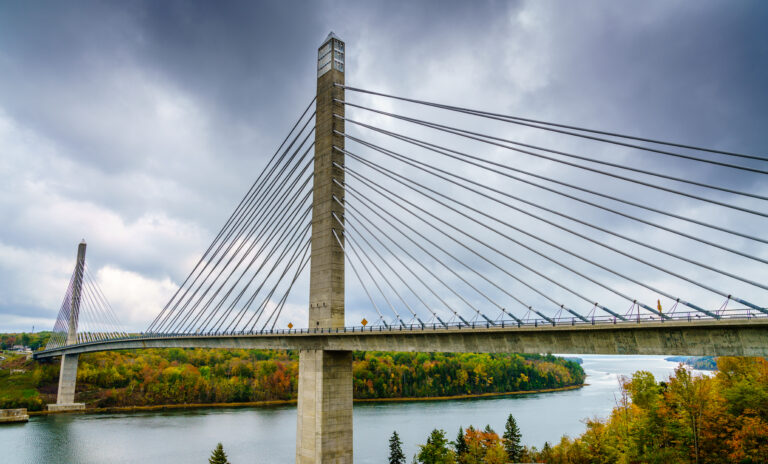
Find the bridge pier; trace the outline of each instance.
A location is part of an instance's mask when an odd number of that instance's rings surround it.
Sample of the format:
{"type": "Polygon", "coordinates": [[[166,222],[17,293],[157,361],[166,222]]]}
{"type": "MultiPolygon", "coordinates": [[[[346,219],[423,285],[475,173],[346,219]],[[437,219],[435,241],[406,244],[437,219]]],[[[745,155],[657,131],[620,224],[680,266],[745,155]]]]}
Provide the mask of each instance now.
{"type": "Polygon", "coordinates": [[[61,356],[61,363],[57,399],[56,404],[48,404],[48,411],[72,411],[85,409],[84,403],[75,403],[75,398],[76,382],[79,354],[65,354],[61,356]]]}
{"type": "MultiPolygon", "coordinates": [[[[62,354],[56,405],[48,404],[48,411],[73,411],[85,409],[85,405],[81,403],[75,403],[76,382],[79,356],[78,354],[62,354]]],[[[86,249],[86,244],[83,240],[78,247],[77,261],[72,286],[69,315],[68,316],[68,328],[66,345],[77,343],[77,330],[82,293],[82,289],[86,249]]]]}
{"type": "Polygon", "coordinates": [[[353,450],[352,445],[353,428],[352,411],[352,351],[302,350],[300,354],[296,464],[330,463],[352,463],[353,450]]]}

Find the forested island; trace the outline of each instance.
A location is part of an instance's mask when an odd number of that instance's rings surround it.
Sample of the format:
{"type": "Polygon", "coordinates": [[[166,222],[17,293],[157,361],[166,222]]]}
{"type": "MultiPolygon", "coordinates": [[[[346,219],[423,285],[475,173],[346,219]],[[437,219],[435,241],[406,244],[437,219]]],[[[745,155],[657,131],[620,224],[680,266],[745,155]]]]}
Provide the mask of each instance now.
{"type": "Polygon", "coordinates": [[[712,356],[702,356],[698,357],[694,356],[671,356],[664,359],[667,361],[686,364],[694,369],[703,370],[717,370],[716,358],[712,356]]]}
{"type": "MultiPolygon", "coordinates": [[[[298,351],[189,349],[170,348],[92,353],[80,356],[77,385],[77,400],[86,403],[89,408],[168,405],[265,402],[295,400],[297,395],[298,351]]],[[[416,399],[509,393],[583,386],[585,375],[579,363],[550,355],[447,353],[355,352],[353,364],[354,381],[353,394],[356,399],[376,400],[416,399]]],[[[0,408],[24,407],[37,412],[55,398],[59,367],[58,363],[39,363],[22,356],[9,356],[0,362],[0,408]]]]}

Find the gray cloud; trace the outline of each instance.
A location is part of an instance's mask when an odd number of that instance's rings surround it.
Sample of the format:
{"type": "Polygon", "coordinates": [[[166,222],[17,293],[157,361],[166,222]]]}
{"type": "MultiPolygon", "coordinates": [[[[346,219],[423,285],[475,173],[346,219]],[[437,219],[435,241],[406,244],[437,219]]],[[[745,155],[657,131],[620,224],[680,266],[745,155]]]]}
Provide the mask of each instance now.
{"type": "MultiPolygon", "coordinates": [[[[73,263],[75,245],[83,236],[90,242],[89,259],[114,305],[134,330],[143,328],[194,264],[314,92],[316,47],[331,29],[348,42],[348,84],[441,102],[765,155],[768,121],[768,37],[764,34],[768,9],[762,2],[457,2],[126,2],[0,3],[0,261],[0,331],[52,325],[73,263]]],[[[744,190],[768,192],[763,177],[475,119],[348,93],[353,101],[556,148],[744,190]]],[[[598,185],[607,191],[760,235],[766,228],[764,220],[632,186],[485,145],[458,140],[350,109],[354,117],[582,185],[598,185]]],[[[568,211],[612,229],[751,276],[765,276],[765,266],[708,249],[637,224],[474,169],[466,169],[467,176],[568,211]]],[[[717,307],[717,299],[686,284],[568,236],[517,212],[504,216],[542,237],[549,237],[660,286],[717,307]]],[[[764,292],[630,246],[634,252],[692,276],[765,302],[764,292]]],[[[551,275],[601,297],[607,293],[528,253],[511,247],[518,257],[551,275]]],[[[453,244],[451,250],[538,306],[552,306],[453,244]]],[[[554,255],[634,295],[654,301],[658,296],[554,251],[554,255]]],[[[768,257],[763,247],[671,221],[668,225],[768,257]]],[[[348,289],[349,322],[371,313],[360,287],[348,289]]],[[[567,301],[573,297],[512,265],[519,274],[567,301]]],[[[350,126],[349,131],[413,154],[422,153],[350,126]]],[[[300,320],[304,297],[294,296],[289,317],[300,320]]],[[[731,201],[731,197],[694,188],[689,190],[731,201]]],[[[465,193],[467,201],[486,206],[487,201],[465,193]]],[[[508,243],[483,231],[483,236],[507,247],[508,243]]],[[[760,201],[732,200],[764,209],[760,201]]],[[[605,300],[624,305],[608,294],[605,300]]]]}

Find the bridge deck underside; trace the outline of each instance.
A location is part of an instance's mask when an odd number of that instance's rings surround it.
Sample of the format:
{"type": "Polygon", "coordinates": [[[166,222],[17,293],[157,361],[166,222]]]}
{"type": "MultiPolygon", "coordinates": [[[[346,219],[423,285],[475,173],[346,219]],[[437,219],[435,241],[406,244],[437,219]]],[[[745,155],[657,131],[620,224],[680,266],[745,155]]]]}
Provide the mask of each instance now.
{"type": "Polygon", "coordinates": [[[497,352],[598,354],[621,355],[641,354],[650,355],[729,356],[768,356],[768,320],[722,321],[646,323],[618,325],[570,326],[527,328],[499,328],[418,330],[406,331],[376,331],[314,334],[183,336],[144,337],[84,344],[43,351],[35,354],[38,359],[56,356],[66,353],[74,354],[111,350],[178,347],[183,348],[232,348],[255,349],[400,351],[413,352],[497,352]]]}

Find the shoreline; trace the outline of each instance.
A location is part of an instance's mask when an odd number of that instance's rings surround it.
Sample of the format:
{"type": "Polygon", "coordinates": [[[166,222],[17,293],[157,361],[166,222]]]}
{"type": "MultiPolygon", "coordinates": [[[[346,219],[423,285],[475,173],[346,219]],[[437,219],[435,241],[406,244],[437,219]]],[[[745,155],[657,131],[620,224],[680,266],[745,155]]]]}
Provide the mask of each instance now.
{"type": "MultiPolygon", "coordinates": [[[[132,412],[196,409],[270,407],[292,405],[297,403],[296,399],[290,400],[277,400],[237,403],[200,403],[133,406],[122,406],[98,408],[87,408],[81,411],[29,411],[28,416],[44,416],[56,414],[102,414],[132,412]]],[[[579,389],[589,385],[585,383],[583,384],[547,389],[506,392],[471,394],[448,396],[418,397],[353,399],[353,403],[415,402],[436,401],[448,401],[452,400],[497,397],[541,393],[559,392],[579,389]]]]}
{"type": "Polygon", "coordinates": [[[436,401],[444,401],[462,399],[469,399],[495,397],[520,395],[527,394],[556,392],[580,389],[589,384],[585,383],[580,385],[575,385],[546,389],[532,390],[509,392],[501,392],[447,396],[419,397],[393,398],[381,398],[359,399],[353,399],[354,402],[368,403],[379,402],[413,402],[436,401]]]}

